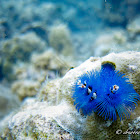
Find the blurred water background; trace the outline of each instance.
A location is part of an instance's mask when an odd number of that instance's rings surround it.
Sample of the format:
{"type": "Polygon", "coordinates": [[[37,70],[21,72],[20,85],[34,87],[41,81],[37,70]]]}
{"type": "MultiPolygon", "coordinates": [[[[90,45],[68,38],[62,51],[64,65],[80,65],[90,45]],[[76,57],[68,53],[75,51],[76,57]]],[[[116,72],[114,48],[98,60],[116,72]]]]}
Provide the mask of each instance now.
{"type": "Polygon", "coordinates": [[[14,108],[20,104],[26,97],[31,97],[35,96],[40,86],[47,76],[50,79],[54,79],[58,77],[62,77],[68,70],[80,64],[91,56],[98,57],[104,56],[112,52],[135,51],[140,51],[140,0],[127,0],[123,1],[119,0],[114,1],[110,0],[58,0],[0,0],[0,111],[1,109],[0,120],[14,108]]]}

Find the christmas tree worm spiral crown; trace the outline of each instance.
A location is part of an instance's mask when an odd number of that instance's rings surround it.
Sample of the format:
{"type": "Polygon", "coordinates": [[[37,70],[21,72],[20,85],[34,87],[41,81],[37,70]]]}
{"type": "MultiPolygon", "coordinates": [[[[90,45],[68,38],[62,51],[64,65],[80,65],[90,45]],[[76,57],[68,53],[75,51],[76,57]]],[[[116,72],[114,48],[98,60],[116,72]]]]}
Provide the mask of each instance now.
{"type": "Polygon", "coordinates": [[[111,62],[104,62],[106,63],[102,63],[101,70],[99,71],[90,71],[85,73],[79,77],[78,78],[72,88],[73,93],[72,97],[74,101],[74,106],[75,104],[77,111],[81,110],[84,115],[89,115],[94,112],[95,112],[100,116],[102,116],[105,120],[107,119],[115,121],[118,117],[122,120],[128,118],[133,110],[136,108],[137,103],[140,99],[140,98],[139,94],[135,91],[132,84],[130,83],[128,78],[123,74],[118,71],[115,70],[116,66],[111,62]]]}

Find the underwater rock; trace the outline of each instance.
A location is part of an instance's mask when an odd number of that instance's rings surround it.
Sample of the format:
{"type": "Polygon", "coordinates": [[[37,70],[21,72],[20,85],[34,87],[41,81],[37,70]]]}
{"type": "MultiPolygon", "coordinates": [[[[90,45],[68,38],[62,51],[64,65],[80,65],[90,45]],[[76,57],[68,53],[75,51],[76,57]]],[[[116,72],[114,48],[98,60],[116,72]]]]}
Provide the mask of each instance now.
{"type": "Polygon", "coordinates": [[[70,35],[70,32],[67,26],[62,24],[61,25],[55,26],[50,29],[49,38],[48,37],[50,46],[54,48],[57,52],[62,54],[66,56],[72,55],[73,53],[73,47],[70,35]]]}
{"type": "Polygon", "coordinates": [[[29,33],[23,34],[19,36],[14,37],[11,39],[5,41],[1,44],[2,46],[1,51],[0,51],[2,55],[3,64],[3,73],[7,79],[14,79],[15,75],[13,75],[13,69],[14,65],[16,65],[15,63],[20,61],[21,62],[25,62],[29,61],[30,57],[33,52],[39,53],[46,49],[46,43],[38,37],[35,33],[31,32],[29,33]]]}
{"type": "Polygon", "coordinates": [[[21,100],[22,100],[26,97],[31,97],[36,95],[37,90],[40,86],[39,82],[38,81],[28,80],[23,80],[25,81],[17,80],[19,81],[15,81],[12,85],[12,92],[16,94],[19,98],[21,100]]]}
{"type": "Polygon", "coordinates": [[[122,129],[122,131],[124,131],[129,128],[128,126],[128,122],[130,122],[138,116],[140,115],[139,109],[139,105],[133,113],[132,113],[130,118],[125,120],[121,121],[118,119],[114,122],[110,121],[106,121],[101,118],[96,114],[94,114],[94,113],[90,116],[85,117],[76,111],[75,107],[73,106],[72,93],[71,89],[77,78],[88,71],[95,70],[99,70],[101,66],[101,62],[102,63],[109,61],[110,61],[116,65],[116,70],[118,70],[123,73],[125,73],[125,75],[129,77],[130,81],[134,86],[136,92],[140,94],[140,81],[138,76],[139,74],[140,64],[139,66],[140,53],[138,52],[126,52],[122,53],[117,53],[119,54],[112,53],[104,57],[100,58],[92,57],[86,61],[78,67],[69,71],[62,79],[55,80],[48,83],[46,81],[46,87],[44,84],[44,90],[41,90],[39,95],[38,96],[38,97],[40,101],[44,100],[48,102],[51,104],[58,105],[63,102],[68,103],[68,105],[72,109],[70,109],[68,114],[64,114],[65,118],[63,118],[63,115],[60,117],[57,116],[57,122],[59,122],[59,125],[70,132],[77,138],[85,139],[87,138],[92,139],[93,137],[96,139],[101,139],[106,138],[110,139],[117,138],[122,138],[126,139],[128,135],[117,135],[116,132],[118,129],[122,129]],[[56,99],[53,98],[56,93],[56,99]],[[52,93],[52,98],[51,95],[51,94],[48,93],[52,93]],[[53,99],[52,101],[51,103],[51,99],[53,99]]]}
{"type": "Polygon", "coordinates": [[[6,37],[6,39],[10,37],[11,37],[11,33],[10,35],[11,31],[10,27],[7,21],[5,20],[7,19],[0,19],[0,32],[1,32],[0,36],[0,40],[5,39],[6,37]]]}
{"type": "Polygon", "coordinates": [[[14,94],[16,94],[16,95],[21,101],[25,99],[27,97],[31,97],[36,95],[39,88],[40,88],[41,84],[45,79],[47,73],[49,76],[49,77],[51,80],[50,76],[51,77],[49,72],[41,71],[36,70],[32,64],[33,63],[27,64],[25,63],[20,66],[16,66],[15,70],[14,71],[14,72],[16,76],[16,80],[11,83],[11,89],[14,94]]]}
{"type": "Polygon", "coordinates": [[[8,127],[9,123],[9,121],[11,118],[15,113],[15,111],[12,112],[6,116],[1,120],[0,121],[0,140],[3,140],[3,138],[10,139],[12,139],[12,137],[10,133],[10,131],[8,127]]]}
{"type": "Polygon", "coordinates": [[[104,56],[112,52],[120,52],[128,50],[127,46],[126,48],[125,45],[127,41],[127,36],[124,30],[122,29],[116,29],[114,30],[104,31],[104,33],[103,33],[97,37],[97,38],[93,46],[94,57],[95,56],[104,56]]]}
{"type": "Polygon", "coordinates": [[[116,66],[116,71],[120,71],[121,73],[125,74],[125,77],[128,77],[130,82],[132,83],[134,88],[139,95],[140,93],[140,52],[128,52],[118,53],[112,53],[106,56],[100,58],[98,57],[92,57],[87,60],[77,67],[68,71],[64,77],[55,80],[49,81],[46,80],[39,91],[38,90],[38,95],[34,101],[25,102],[25,103],[19,112],[9,119],[9,124],[8,129],[10,129],[11,135],[17,138],[23,137],[30,138],[41,138],[45,139],[48,135],[49,137],[52,130],[47,130],[48,121],[54,122],[64,130],[68,132],[76,139],[83,139],[81,140],[90,139],[96,139],[100,140],[105,139],[126,139],[131,138],[131,135],[126,134],[126,135],[116,133],[121,129],[124,133],[129,127],[129,123],[132,123],[136,118],[140,116],[139,105],[140,104],[138,101],[138,105],[135,110],[131,114],[130,118],[121,121],[117,116],[117,121],[106,120],[97,114],[93,113],[89,116],[85,116],[80,112],[77,111],[75,107],[74,102],[72,98],[73,93],[72,89],[78,77],[86,73],[94,70],[96,71],[100,71],[102,65],[110,62],[116,66]],[[25,131],[29,129],[30,131],[25,131]]]}
{"type": "Polygon", "coordinates": [[[12,93],[11,92],[9,88],[8,90],[8,87],[3,86],[5,85],[0,85],[0,120],[3,118],[13,110],[19,107],[20,103],[20,102],[17,97],[18,96],[16,96],[12,93]]]}
{"type": "Polygon", "coordinates": [[[35,33],[31,32],[29,33],[23,34],[19,36],[14,37],[11,39],[3,42],[2,45],[2,53],[3,55],[6,59],[7,60],[11,62],[15,62],[19,60],[24,61],[28,61],[32,52],[43,52],[41,51],[45,50],[46,46],[45,42],[38,37],[35,33]]]}
{"type": "MultiPolygon", "coordinates": [[[[7,118],[8,121],[8,119],[10,120],[9,125],[7,130],[6,128],[1,137],[4,138],[13,138],[14,136],[14,139],[33,139],[52,140],[59,139],[70,140],[74,140],[73,136],[68,132],[65,130],[60,126],[58,124],[55,119],[52,118],[59,114],[63,114],[63,112],[65,109],[66,108],[61,106],[61,110],[58,110],[58,107],[54,106],[50,107],[49,108],[46,102],[36,102],[35,99],[27,99],[26,101],[25,99],[24,105],[23,105],[18,113],[12,117],[12,119],[7,118]],[[12,134],[11,136],[6,132],[10,132],[12,134]],[[50,111],[52,110],[55,110],[55,112],[50,111]]],[[[1,122],[0,124],[1,126],[1,122]]]]}
{"type": "Polygon", "coordinates": [[[3,69],[3,64],[1,56],[0,58],[0,81],[4,78],[3,69]]]}
{"type": "Polygon", "coordinates": [[[42,84],[45,79],[49,79],[50,80],[55,79],[62,76],[74,65],[72,61],[63,57],[63,56],[58,55],[53,51],[55,50],[47,50],[42,53],[38,54],[34,53],[32,54],[30,63],[21,63],[15,67],[14,72],[15,70],[16,79],[18,79],[14,81],[11,86],[12,88],[13,93],[14,93],[18,96],[20,100],[22,100],[26,97],[36,96],[38,90],[42,84]]]}
{"type": "Polygon", "coordinates": [[[53,71],[57,73],[61,76],[65,74],[67,70],[71,68],[72,65],[73,67],[73,63],[71,59],[70,61],[69,59],[58,54],[53,50],[48,50],[40,54],[33,54],[32,57],[32,62],[35,68],[35,69],[40,70],[49,71],[53,71]]]}
{"type": "Polygon", "coordinates": [[[37,35],[38,36],[46,41],[47,39],[48,41],[48,31],[46,27],[46,25],[41,22],[33,22],[29,24],[24,26],[23,27],[21,30],[22,33],[33,32],[35,32],[37,35]]]}
{"type": "Polygon", "coordinates": [[[140,17],[139,16],[137,17],[127,25],[127,28],[128,32],[132,33],[133,34],[140,34],[140,24],[139,26],[140,21],[140,17]]]}

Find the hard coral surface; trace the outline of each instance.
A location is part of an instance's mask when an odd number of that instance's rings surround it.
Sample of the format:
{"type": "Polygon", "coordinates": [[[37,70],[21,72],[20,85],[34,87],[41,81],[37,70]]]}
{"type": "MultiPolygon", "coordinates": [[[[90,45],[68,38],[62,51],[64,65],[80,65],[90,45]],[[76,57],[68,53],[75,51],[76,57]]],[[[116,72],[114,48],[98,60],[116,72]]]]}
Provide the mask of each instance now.
{"type": "Polygon", "coordinates": [[[12,135],[7,136],[5,131],[5,134],[4,132],[2,138],[5,138],[5,136],[10,139],[10,138],[17,139],[33,139],[35,140],[40,139],[45,140],[62,139],[66,140],[70,139],[72,140],[74,139],[72,135],[66,131],[60,126],[59,126],[54,118],[57,114],[61,114],[64,112],[62,112],[65,108],[61,106],[61,110],[58,110],[58,107],[54,106],[50,107],[48,107],[47,103],[43,102],[35,102],[35,100],[33,99],[27,99],[24,104],[20,110],[17,114],[13,116],[9,124],[8,129],[12,135]],[[50,110],[55,110],[55,112],[53,112],[50,110]]]}
{"type": "MultiPolygon", "coordinates": [[[[112,53],[106,56],[100,58],[94,57],[90,58],[79,66],[67,72],[65,77],[50,81],[46,81],[38,92],[38,95],[35,100],[29,100],[29,102],[25,102],[22,108],[13,117],[9,118],[9,126],[7,126],[8,132],[4,134],[7,135],[10,130],[12,137],[17,138],[22,138],[20,137],[36,139],[39,138],[45,139],[51,137],[50,133],[56,134],[57,138],[61,135],[56,130],[62,130],[62,137],[66,134],[68,139],[73,139],[73,138],[85,140],[86,139],[96,139],[100,140],[105,139],[127,139],[133,136],[127,134],[125,135],[121,134],[117,136],[116,132],[119,128],[124,132],[131,127],[135,126],[134,121],[140,116],[139,105],[140,104],[138,101],[138,105],[135,110],[131,114],[130,118],[122,121],[119,119],[113,122],[110,120],[105,120],[97,114],[93,113],[89,116],[85,116],[76,110],[72,96],[72,89],[73,85],[79,76],[89,71],[95,70],[97,71],[101,69],[101,64],[109,61],[116,65],[116,69],[128,76],[129,80],[134,86],[134,88],[139,95],[140,93],[140,79],[138,75],[140,75],[140,52],[124,52],[122,53],[112,53]],[[53,131],[54,129],[48,130],[48,128],[52,122],[52,126],[60,126],[55,128],[55,132],[53,131]]],[[[139,125],[137,125],[137,129],[139,129],[139,125]]]]}
{"type": "MultiPolygon", "coordinates": [[[[125,52],[123,53],[117,53],[119,54],[112,53],[104,57],[100,58],[92,57],[78,67],[74,69],[69,71],[63,78],[58,80],[59,81],[54,81],[54,84],[53,89],[54,93],[53,96],[54,96],[56,92],[56,99],[54,103],[54,104],[58,104],[62,102],[68,102],[71,107],[71,109],[69,113],[71,114],[71,117],[66,117],[66,113],[65,118],[61,117],[61,118],[57,117],[58,121],[63,127],[67,129],[75,135],[75,137],[83,139],[89,138],[92,139],[92,138],[99,139],[107,138],[111,139],[116,138],[122,138],[127,139],[128,135],[116,135],[116,131],[121,128],[123,132],[129,128],[128,123],[140,115],[139,108],[139,104],[135,111],[131,113],[130,119],[126,119],[120,122],[118,118],[116,122],[108,121],[106,121],[100,117],[96,114],[93,113],[91,116],[85,117],[76,111],[75,107],[73,107],[72,92],[71,90],[73,85],[78,77],[83,74],[94,69],[95,71],[100,70],[101,66],[101,64],[107,61],[114,63],[116,66],[116,70],[118,70],[126,75],[130,80],[130,81],[134,86],[134,88],[139,95],[140,93],[140,81],[138,76],[136,75],[139,75],[140,64],[139,66],[140,53],[138,52],[125,52]],[[71,118],[71,124],[67,123],[67,121],[71,118]],[[74,110],[75,112],[73,115],[70,112],[73,112],[74,110]],[[78,130],[80,126],[82,130],[78,130]],[[76,122],[72,123],[74,119],[76,122]],[[99,134],[100,131],[100,136],[99,134]]],[[[51,94],[51,88],[49,88],[50,83],[46,84],[45,88],[48,86],[46,94],[45,96],[45,91],[40,93],[39,99],[42,100],[42,99],[51,102],[51,97],[48,96],[50,91],[51,94]],[[49,97],[47,98],[44,97],[49,97]]],[[[53,86],[53,81],[51,81],[51,82],[53,86]]]]}

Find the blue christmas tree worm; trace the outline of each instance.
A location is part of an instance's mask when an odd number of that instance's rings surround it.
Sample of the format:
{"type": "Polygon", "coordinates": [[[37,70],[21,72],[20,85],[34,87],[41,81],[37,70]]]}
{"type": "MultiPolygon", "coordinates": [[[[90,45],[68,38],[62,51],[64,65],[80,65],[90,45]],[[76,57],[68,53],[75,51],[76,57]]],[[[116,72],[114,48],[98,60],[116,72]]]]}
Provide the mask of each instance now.
{"type": "Polygon", "coordinates": [[[107,62],[102,64],[101,69],[100,71],[93,71],[95,70],[86,73],[80,76],[75,83],[72,90],[73,92],[72,98],[74,99],[74,106],[75,104],[77,111],[81,110],[84,115],[89,115],[93,112],[95,112],[100,116],[102,116],[106,121],[106,119],[113,120],[113,121],[117,120],[117,116],[122,120],[128,118],[133,110],[136,108],[137,103],[140,99],[140,97],[138,93],[134,90],[133,86],[129,81],[129,79],[125,77],[125,74],[119,73],[121,72],[115,70],[115,66],[112,62],[107,62]]]}

